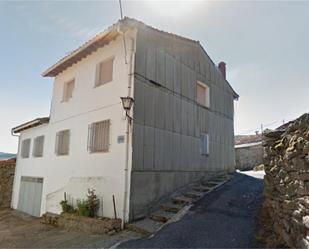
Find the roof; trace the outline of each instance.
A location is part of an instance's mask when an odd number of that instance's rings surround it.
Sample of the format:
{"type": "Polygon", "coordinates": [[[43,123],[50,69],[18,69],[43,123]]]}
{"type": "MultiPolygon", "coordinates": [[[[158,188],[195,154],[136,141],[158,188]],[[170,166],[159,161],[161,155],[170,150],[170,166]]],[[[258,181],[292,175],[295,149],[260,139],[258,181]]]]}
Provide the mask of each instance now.
{"type": "MultiPolygon", "coordinates": [[[[176,34],[160,30],[155,28],[135,19],[127,17],[125,17],[119,21],[98,34],[82,45],[60,60],[55,64],[42,73],[42,76],[47,77],[54,77],[66,69],[97,50],[97,49],[106,45],[113,40],[120,34],[125,30],[131,27],[136,28],[144,28],[179,39],[192,43],[200,47],[205,54],[210,60],[216,66],[200,43],[199,41],[194,40],[180,36],[176,34]]],[[[225,79],[228,85],[232,91],[235,98],[238,98],[239,96],[234,90],[226,79],[225,79]]]]}
{"type": "Polygon", "coordinates": [[[235,138],[235,145],[248,144],[259,142],[263,141],[262,140],[262,134],[257,134],[255,135],[236,135],[235,138]]]}
{"type": "Polygon", "coordinates": [[[41,117],[43,118],[38,118],[33,120],[20,125],[16,127],[12,128],[12,133],[15,134],[28,129],[44,124],[49,123],[49,117],[41,117]]]}
{"type": "Polygon", "coordinates": [[[262,143],[262,141],[258,142],[248,143],[237,145],[235,145],[235,148],[242,148],[251,147],[259,145],[263,144],[262,143]]]}

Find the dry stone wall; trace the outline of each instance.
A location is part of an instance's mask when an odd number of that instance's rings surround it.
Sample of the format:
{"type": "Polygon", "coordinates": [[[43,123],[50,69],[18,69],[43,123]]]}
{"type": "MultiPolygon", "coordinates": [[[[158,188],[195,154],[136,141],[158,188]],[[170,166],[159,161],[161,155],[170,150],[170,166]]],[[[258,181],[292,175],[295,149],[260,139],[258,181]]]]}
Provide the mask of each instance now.
{"type": "Polygon", "coordinates": [[[14,179],[15,169],[16,160],[14,159],[10,159],[8,160],[4,160],[0,161],[0,208],[9,208],[11,205],[11,200],[13,184],[14,179]]]}
{"type": "Polygon", "coordinates": [[[266,238],[267,247],[272,247],[309,248],[309,112],[285,126],[281,127],[274,131],[265,131],[263,144],[264,148],[264,155],[263,159],[266,173],[265,180],[265,200],[262,212],[268,217],[263,220],[268,223],[268,232],[262,233],[266,238]]]}

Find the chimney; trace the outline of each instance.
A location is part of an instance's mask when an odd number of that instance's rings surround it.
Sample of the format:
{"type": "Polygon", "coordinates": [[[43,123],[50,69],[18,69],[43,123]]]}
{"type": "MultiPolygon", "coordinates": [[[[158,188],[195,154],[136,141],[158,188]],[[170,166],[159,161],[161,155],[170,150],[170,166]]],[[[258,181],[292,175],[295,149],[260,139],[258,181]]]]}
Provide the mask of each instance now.
{"type": "Polygon", "coordinates": [[[225,80],[226,78],[226,63],[224,62],[220,62],[218,65],[218,67],[224,78],[225,80]]]}

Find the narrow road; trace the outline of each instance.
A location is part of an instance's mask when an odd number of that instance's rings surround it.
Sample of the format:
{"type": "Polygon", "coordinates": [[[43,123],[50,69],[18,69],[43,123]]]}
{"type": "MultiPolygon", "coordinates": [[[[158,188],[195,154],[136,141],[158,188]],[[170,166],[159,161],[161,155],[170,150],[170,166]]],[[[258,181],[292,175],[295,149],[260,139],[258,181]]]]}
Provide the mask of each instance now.
{"type": "Polygon", "coordinates": [[[254,248],[261,247],[255,239],[255,234],[258,227],[258,213],[263,200],[263,174],[250,171],[246,174],[239,173],[235,173],[232,180],[216,190],[207,195],[197,203],[181,221],[166,226],[153,237],[129,241],[122,244],[117,248],[207,248],[254,248]]]}

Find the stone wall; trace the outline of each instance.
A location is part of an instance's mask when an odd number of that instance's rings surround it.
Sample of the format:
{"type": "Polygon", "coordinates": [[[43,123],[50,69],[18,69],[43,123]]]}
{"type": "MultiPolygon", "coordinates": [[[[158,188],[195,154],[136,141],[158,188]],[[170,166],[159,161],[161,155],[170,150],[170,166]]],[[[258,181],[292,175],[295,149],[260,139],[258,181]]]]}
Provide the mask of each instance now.
{"type": "Polygon", "coordinates": [[[1,160],[0,163],[0,208],[9,208],[11,205],[11,200],[13,184],[14,179],[15,169],[16,159],[14,158],[15,159],[1,160]]]}
{"type": "Polygon", "coordinates": [[[263,163],[263,151],[262,144],[256,144],[252,146],[236,146],[235,148],[236,162],[236,169],[243,170],[250,170],[259,165],[263,163]]]}
{"type": "Polygon", "coordinates": [[[265,178],[265,201],[263,207],[261,219],[264,230],[262,235],[266,241],[266,246],[271,248],[278,247],[305,248],[309,248],[309,113],[286,125],[281,127],[274,131],[265,131],[264,136],[264,162],[266,175],[265,178]]]}

